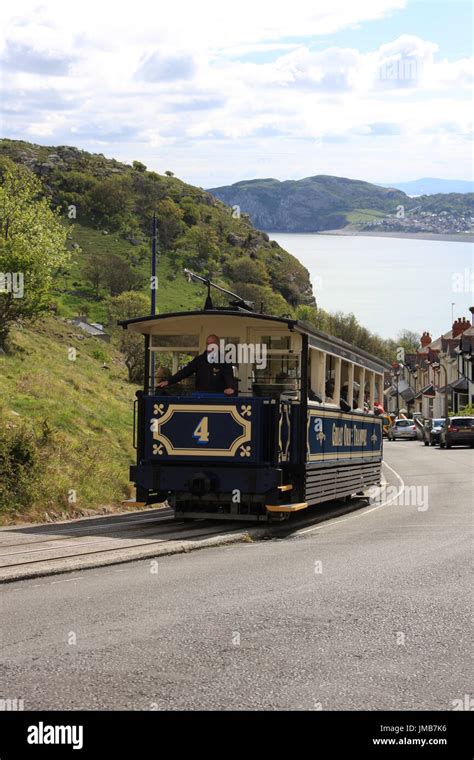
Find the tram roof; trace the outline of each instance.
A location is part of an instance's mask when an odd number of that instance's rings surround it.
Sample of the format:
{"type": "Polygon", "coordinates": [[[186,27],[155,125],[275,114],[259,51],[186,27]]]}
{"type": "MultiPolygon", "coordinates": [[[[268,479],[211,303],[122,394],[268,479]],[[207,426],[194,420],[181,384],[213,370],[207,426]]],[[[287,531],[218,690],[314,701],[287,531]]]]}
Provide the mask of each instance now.
{"type": "Polygon", "coordinates": [[[280,324],[286,326],[290,331],[294,330],[310,336],[310,346],[324,350],[330,351],[331,347],[339,348],[334,352],[351,361],[351,354],[355,355],[352,360],[358,357],[364,358],[374,364],[378,365],[379,371],[392,368],[390,364],[376,356],[341,339],[319,330],[303,321],[290,318],[280,317],[243,310],[211,309],[182,312],[175,312],[131,318],[126,320],[119,320],[118,324],[124,328],[146,335],[150,335],[154,333],[153,327],[160,321],[175,319],[188,319],[192,317],[212,317],[221,319],[225,317],[241,318],[280,324]]]}

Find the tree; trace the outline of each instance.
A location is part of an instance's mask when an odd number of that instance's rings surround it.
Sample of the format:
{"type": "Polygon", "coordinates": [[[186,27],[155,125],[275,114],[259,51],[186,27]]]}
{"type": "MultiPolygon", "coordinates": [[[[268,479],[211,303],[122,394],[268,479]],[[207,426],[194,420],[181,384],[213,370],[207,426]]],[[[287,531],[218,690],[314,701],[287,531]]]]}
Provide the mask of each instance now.
{"type": "Polygon", "coordinates": [[[48,201],[42,195],[42,185],[31,171],[4,158],[0,163],[0,347],[4,349],[11,324],[16,320],[34,320],[48,310],[53,273],[68,262],[69,255],[66,249],[67,228],[61,224],[58,213],[51,209],[48,201]]]}
{"type": "Polygon", "coordinates": [[[129,263],[123,258],[114,254],[107,254],[102,256],[103,278],[104,284],[109,290],[111,296],[115,296],[127,291],[134,290],[142,285],[141,278],[139,274],[133,270],[129,263]]]}
{"type": "Polygon", "coordinates": [[[88,260],[84,270],[84,274],[86,278],[91,284],[96,298],[99,298],[100,287],[104,280],[105,276],[103,258],[98,255],[91,255],[88,260]]]}
{"type": "Polygon", "coordinates": [[[180,204],[184,214],[183,218],[188,227],[195,226],[200,220],[200,212],[199,208],[197,204],[193,202],[192,198],[184,198],[180,204]]]}
{"type": "Polygon", "coordinates": [[[415,353],[420,347],[420,336],[416,333],[407,329],[404,329],[398,334],[397,339],[398,346],[403,347],[406,353],[415,353]]]}
{"type": "Polygon", "coordinates": [[[116,324],[118,320],[123,320],[146,314],[150,311],[150,300],[143,292],[129,291],[107,299],[107,308],[109,325],[120,350],[123,354],[130,382],[141,383],[144,375],[143,344],[143,336],[125,330],[119,327],[120,332],[117,336],[116,324]]]}
{"type": "Polygon", "coordinates": [[[157,219],[158,231],[161,243],[165,248],[169,248],[181,232],[183,228],[183,212],[179,206],[169,197],[158,202],[156,211],[157,219]]]}
{"type": "Polygon", "coordinates": [[[205,267],[209,272],[215,264],[219,261],[219,251],[217,235],[212,228],[194,226],[187,229],[186,233],[179,239],[179,253],[186,266],[196,266],[202,271],[205,267]]]}
{"type": "Polygon", "coordinates": [[[134,160],[132,164],[133,169],[136,171],[141,172],[145,172],[147,167],[141,162],[137,160],[134,160]]]}
{"type": "Polygon", "coordinates": [[[129,319],[147,314],[150,310],[150,299],[145,293],[134,291],[126,291],[117,296],[107,298],[106,304],[109,326],[113,327],[117,321],[129,319]]]}
{"type": "Polygon", "coordinates": [[[232,280],[239,282],[244,282],[265,285],[269,284],[270,279],[264,263],[259,260],[253,260],[246,256],[241,256],[229,265],[229,270],[232,280]]]}
{"type": "Polygon", "coordinates": [[[316,326],[317,315],[317,311],[315,308],[308,305],[299,305],[295,311],[295,317],[300,321],[316,326]]]}
{"type": "Polygon", "coordinates": [[[127,231],[136,223],[133,217],[134,201],[131,179],[125,175],[117,175],[98,180],[85,196],[86,211],[90,218],[96,222],[115,230],[127,231]]]}
{"type": "Polygon", "coordinates": [[[168,170],[166,172],[165,170],[165,175],[169,177],[174,177],[174,173],[172,171],[168,170]]]}

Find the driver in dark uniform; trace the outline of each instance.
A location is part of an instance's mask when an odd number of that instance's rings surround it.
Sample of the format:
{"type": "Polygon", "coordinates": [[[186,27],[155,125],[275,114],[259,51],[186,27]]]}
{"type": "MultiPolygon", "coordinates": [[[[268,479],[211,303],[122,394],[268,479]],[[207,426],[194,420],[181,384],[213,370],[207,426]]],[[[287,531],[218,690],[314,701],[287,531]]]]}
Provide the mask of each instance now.
{"type": "Polygon", "coordinates": [[[169,378],[158,383],[157,388],[161,389],[178,382],[194,374],[196,375],[196,383],[195,387],[197,392],[212,393],[223,393],[230,396],[235,394],[235,380],[233,374],[232,364],[226,363],[219,363],[214,361],[210,361],[210,354],[215,351],[215,347],[220,345],[218,336],[210,334],[206,340],[206,351],[196,357],[183,368],[169,378]]]}

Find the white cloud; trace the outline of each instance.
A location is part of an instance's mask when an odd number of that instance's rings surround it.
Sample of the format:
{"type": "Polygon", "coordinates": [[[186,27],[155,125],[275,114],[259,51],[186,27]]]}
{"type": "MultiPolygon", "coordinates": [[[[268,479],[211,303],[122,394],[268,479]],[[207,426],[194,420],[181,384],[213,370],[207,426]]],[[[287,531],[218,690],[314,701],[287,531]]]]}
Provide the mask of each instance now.
{"type": "Polygon", "coordinates": [[[91,149],[100,144],[103,151],[121,158],[150,160],[156,169],[172,168],[199,184],[233,180],[237,171],[252,177],[264,173],[282,176],[326,172],[365,177],[382,167],[387,177],[395,156],[384,154],[388,147],[405,157],[409,173],[417,163],[422,173],[428,174],[435,149],[464,176],[462,157],[470,122],[466,111],[468,87],[472,81],[472,60],[438,61],[436,43],[408,34],[375,46],[371,52],[333,46],[314,50],[313,38],[375,19],[404,6],[406,0],[361,0],[357,3],[335,0],[330,4],[308,0],[240,1],[234,5],[215,0],[157,5],[142,0],[99,3],[86,0],[77,8],[54,0],[45,5],[19,0],[13,10],[2,9],[6,34],[1,46],[5,110],[3,126],[7,136],[74,144],[91,149]],[[367,157],[365,166],[358,166],[361,154],[367,157]]]}

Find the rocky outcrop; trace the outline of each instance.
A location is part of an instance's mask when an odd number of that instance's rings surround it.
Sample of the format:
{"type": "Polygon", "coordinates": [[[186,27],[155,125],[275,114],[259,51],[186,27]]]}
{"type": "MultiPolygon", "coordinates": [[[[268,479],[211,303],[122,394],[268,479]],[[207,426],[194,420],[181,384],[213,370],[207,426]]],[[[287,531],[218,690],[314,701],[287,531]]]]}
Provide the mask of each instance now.
{"type": "Polygon", "coordinates": [[[293,232],[313,232],[344,227],[347,223],[346,213],[355,209],[369,209],[395,213],[397,206],[409,200],[403,192],[389,188],[384,188],[361,181],[322,175],[295,181],[280,182],[274,179],[266,179],[240,182],[229,186],[213,188],[209,191],[229,206],[239,206],[242,211],[248,214],[256,227],[263,230],[293,232]]]}

